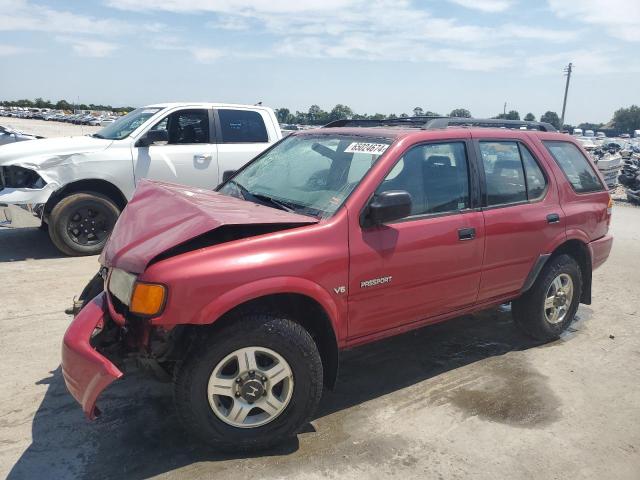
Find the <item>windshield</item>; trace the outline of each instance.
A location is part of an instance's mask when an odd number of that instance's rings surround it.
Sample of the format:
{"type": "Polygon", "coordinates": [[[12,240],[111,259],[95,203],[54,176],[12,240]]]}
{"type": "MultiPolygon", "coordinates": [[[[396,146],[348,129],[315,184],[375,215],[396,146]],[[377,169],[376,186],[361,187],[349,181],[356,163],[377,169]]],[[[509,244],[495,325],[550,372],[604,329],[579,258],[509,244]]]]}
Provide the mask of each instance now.
{"type": "Polygon", "coordinates": [[[290,136],[259,157],[219,189],[221,193],[297,213],[319,217],[327,217],[333,215],[391,143],[391,139],[386,138],[324,134],[315,135],[290,136]]]}
{"type": "Polygon", "coordinates": [[[120,140],[125,138],[131,134],[136,129],[145,122],[152,116],[159,112],[163,108],[139,108],[134,110],[105,127],[93,135],[94,137],[115,140],[120,140]]]}

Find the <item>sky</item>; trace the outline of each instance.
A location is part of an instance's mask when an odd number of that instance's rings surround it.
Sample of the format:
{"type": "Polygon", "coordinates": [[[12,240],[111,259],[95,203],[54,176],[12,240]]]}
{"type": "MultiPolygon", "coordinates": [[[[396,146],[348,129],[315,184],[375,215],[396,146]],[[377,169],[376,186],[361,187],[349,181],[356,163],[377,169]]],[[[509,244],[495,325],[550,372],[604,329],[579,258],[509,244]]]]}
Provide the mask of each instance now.
{"type": "Polygon", "coordinates": [[[339,102],[360,113],[410,113],[416,106],[443,114],[462,106],[478,117],[494,116],[506,107],[539,116],[549,109],[561,113],[565,79],[562,69],[570,62],[574,63],[566,115],[566,123],[607,122],[616,109],[640,103],[640,0],[160,0],[0,0],[0,100],[41,97],[86,103],[139,106],[162,101],[206,101],[240,103],[256,103],[305,111],[314,103],[328,111],[339,102]]]}

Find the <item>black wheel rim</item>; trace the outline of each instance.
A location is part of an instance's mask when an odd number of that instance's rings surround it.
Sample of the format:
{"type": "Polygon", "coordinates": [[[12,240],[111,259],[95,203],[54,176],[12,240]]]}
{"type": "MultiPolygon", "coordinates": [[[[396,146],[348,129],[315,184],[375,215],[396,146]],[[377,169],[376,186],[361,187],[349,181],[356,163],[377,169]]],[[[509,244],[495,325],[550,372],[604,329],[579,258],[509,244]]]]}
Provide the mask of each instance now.
{"type": "Polygon", "coordinates": [[[77,208],[70,215],[67,225],[67,232],[72,241],[77,244],[84,246],[91,246],[99,244],[105,241],[113,227],[115,223],[114,217],[106,209],[100,206],[95,205],[77,208]]]}

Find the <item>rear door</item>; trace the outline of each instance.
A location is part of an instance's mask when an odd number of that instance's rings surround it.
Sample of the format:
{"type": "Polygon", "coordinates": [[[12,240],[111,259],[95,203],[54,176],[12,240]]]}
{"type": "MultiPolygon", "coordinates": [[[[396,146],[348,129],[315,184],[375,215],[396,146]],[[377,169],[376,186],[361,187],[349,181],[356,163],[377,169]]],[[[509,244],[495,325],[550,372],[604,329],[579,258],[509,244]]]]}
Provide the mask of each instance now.
{"type": "Polygon", "coordinates": [[[269,146],[276,139],[274,134],[267,129],[268,116],[259,111],[229,108],[220,108],[215,111],[218,137],[217,142],[219,173],[218,183],[222,183],[239,169],[269,146]]]}
{"type": "Polygon", "coordinates": [[[557,187],[545,164],[535,155],[536,151],[529,142],[522,138],[489,138],[477,138],[475,145],[483,175],[483,207],[486,241],[483,270],[478,299],[481,302],[520,291],[538,256],[547,252],[551,245],[557,244],[559,238],[564,236],[565,218],[559,205],[557,187]]]}
{"type": "Polygon", "coordinates": [[[362,228],[359,223],[359,214],[350,212],[350,228],[349,337],[360,337],[454,311],[473,304],[476,300],[480,281],[484,243],[484,229],[482,212],[474,208],[474,169],[468,153],[470,144],[463,139],[444,142],[421,144],[410,148],[398,161],[377,189],[376,193],[391,190],[405,190],[411,194],[413,206],[410,216],[390,224],[371,228],[362,228]]]}
{"type": "Polygon", "coordinates": [[[212,110],[203,108],[178,109],[167,115],[154,125],[150,130],[163,130],[167,132],[168,140],[167,144],[156,144],[144,147],[133,146],[134,172],[136,183],[142,178],[178,183],[211,190],[218,185],[218,170],[216,145],[212,142],[213,134],[212,110]]]}

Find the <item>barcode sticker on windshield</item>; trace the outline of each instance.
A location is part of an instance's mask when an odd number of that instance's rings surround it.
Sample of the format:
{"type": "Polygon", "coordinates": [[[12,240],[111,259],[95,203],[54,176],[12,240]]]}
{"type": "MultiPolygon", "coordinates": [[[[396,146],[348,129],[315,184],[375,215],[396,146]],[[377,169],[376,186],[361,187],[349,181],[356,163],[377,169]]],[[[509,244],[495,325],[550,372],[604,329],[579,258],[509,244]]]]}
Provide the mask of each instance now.
{"type": "Polygon", "coordinates": [[[389,145],[386,144],[370,143],[353,142],[345,149],[345,153],[366,153],[376,155],[380,155],[385,152],[389,145]]]}

